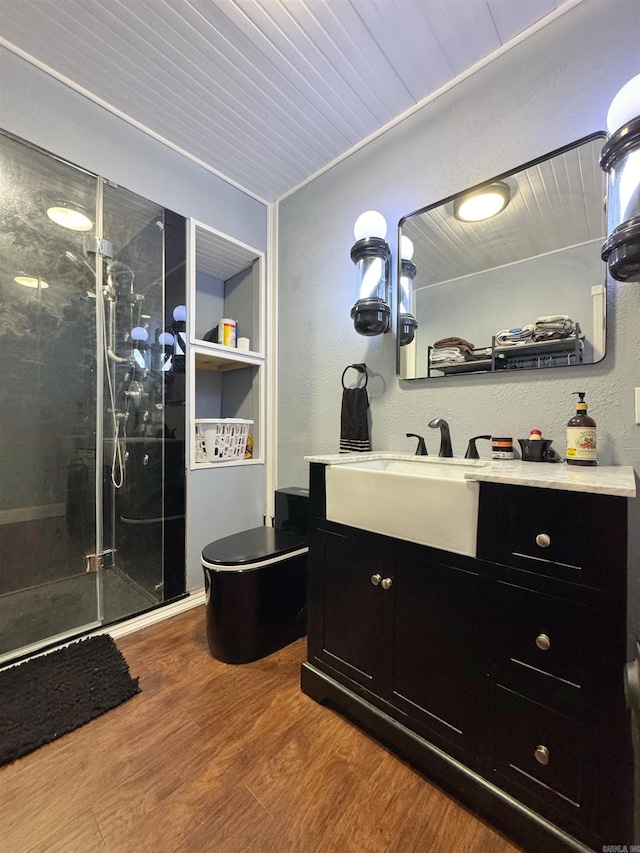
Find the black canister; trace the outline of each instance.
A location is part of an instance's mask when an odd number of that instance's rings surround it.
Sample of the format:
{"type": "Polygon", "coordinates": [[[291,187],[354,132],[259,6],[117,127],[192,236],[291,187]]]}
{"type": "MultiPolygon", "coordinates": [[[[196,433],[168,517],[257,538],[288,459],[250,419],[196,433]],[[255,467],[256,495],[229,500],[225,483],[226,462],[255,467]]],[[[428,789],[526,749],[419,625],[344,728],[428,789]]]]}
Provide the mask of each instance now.
{"type": "Polygon", "coordinates": [[[513,441],[512,437],[491,437],[492,449],[492,458],[498,460],[510,460],[514,459],[513,441]]]}

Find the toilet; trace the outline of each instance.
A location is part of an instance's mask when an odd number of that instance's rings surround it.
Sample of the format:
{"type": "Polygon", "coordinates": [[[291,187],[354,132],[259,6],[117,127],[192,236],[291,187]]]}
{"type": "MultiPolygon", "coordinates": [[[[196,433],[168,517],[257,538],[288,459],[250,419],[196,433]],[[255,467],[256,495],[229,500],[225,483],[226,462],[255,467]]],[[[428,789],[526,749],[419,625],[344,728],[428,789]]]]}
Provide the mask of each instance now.
{"type": "Polygon", "coordinates": [[[308,549],[309,509],[308,490],[300,487],[276,489],[274,527],[261,526],[213,541],[203,549],[201,559],[205,580],[207,641],[212,656],[226,663],[237,664],[249,662],[267,656],[306,634],[307,557],[308,549]]]}

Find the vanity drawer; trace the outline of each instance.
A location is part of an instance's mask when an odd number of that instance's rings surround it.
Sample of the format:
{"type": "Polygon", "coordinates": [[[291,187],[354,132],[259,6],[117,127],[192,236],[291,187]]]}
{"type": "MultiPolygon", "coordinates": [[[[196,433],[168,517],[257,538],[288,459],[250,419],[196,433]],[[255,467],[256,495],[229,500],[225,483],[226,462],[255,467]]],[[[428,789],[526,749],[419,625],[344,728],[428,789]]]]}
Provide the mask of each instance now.
{"type": "Polygon", "coordinates": [[[598,588],[607,587],[618,574],[610,568],[626,564],[627,499],[612,496],[532,487],[484,483],[481,487],[478,544],[478,556],[484,559],[554,578],[598,588]]]}
{"type": "Polygon", "coordinates": [[[499,680],[515,679],[519,685],[540,685],[540,675],[547,676],[547,692],[551,693],[557,688],[562,688],[563,695],[577,700],[597,692],[599,683],[599,666],[598,631],[602,630],[598,622],[600,613],[597,609],[510,584],[499,582],[498,587],[498,627],[496,631],[495,654],[499,680]]]}
{"type": "Polygon", "coordinates": [[[566,813],[573,818],[587,817],[591,811],[597,779],[597,762],[589,752],[587,726],[499,685],[496,690],[495,770],[506,783],[506,789],[529,792],[531,804],[541,813],[550,812],[539,804],[546,804],[550,810],[566,813]]]}

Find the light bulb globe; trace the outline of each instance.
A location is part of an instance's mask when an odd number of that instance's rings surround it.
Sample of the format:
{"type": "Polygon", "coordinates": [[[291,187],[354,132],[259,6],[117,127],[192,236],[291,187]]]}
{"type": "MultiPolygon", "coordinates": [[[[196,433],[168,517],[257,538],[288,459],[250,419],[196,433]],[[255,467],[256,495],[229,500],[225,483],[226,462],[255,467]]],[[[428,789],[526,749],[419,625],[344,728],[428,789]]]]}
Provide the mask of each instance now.
{"type": "Polygon", "coordinates": [[[607,127],[610,134],[612,134],[621,127],[626,124],[632,119],[640,115],[640,73],[627,82],[618,92],[614,97],[609,108],[607,115],[607,127]]]}
{"type": "Polygon", "coordinates": [[[144,327],[137,326],[132,329],[131,334],[131,338],[136,341],[143,341],[143,342],[148,340],[148,331],[144,327]]]}
{"type": "Polygon", "coordinates": [[[173,319],[177,322],[181,322],[186,321],[187,311],[185,305],[179,305],[174,308],[173,313],[173,319]]]}
{"type": "Polygon", "coordinates": [[[354,226],[354,236],[357,241],[370,237],[385,238],[387,233],[387,224],[383,215],[372,209],[361,214],[357,219],[354,226]]]}
{"type": "Polygon", "coordinates": [[[412,260],[414,252],[414,246],[412,241],[406,236],[402,236],[400,242],[400,252],[402,260],[412,260]]]}

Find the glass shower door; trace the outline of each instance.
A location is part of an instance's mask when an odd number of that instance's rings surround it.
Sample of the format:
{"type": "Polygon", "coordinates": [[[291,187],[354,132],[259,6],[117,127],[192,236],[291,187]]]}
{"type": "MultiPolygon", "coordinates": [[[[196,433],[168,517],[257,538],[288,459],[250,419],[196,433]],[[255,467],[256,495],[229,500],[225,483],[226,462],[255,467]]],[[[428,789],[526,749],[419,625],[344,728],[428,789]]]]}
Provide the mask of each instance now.
{"type": "Polygon", "coordinates": [[[111,622],[155,606],[163,600],[164,470],[165,443],[168,438],[165,420],[165,387],[172,365],[160,340],[165,328],[164,283],[164,243],[165,213],[163,208],[125,189],[105,183],[103,195],[103,232],[110,245],[111,257],[106,260],[102,293],[103,327],[105,351],[103,395],[103,534],[104,548],[111,552],[110,567],[104,573],[104,620],[111,622]]]}
{"type": "Polygon", "coordinates": [[[96,177],[1,133],[0,138],[0,484],[0,661],[53,640],[77,633],[100,622],[100,575],[86,572],[87,556],[96,553],[96,324],[97,312],[95,259],[85,254],[85,237],[94,233],[96,214],[96,177]],[[72,207],[79,215],[74,221],[72,207]]]}
{"type": "Polygon", "coordinates": [[[0,663],[57,641],[142,612],[185,593],[184,553],[185,339],[185,220],[175,213],[0,131],[0,663]]]}

